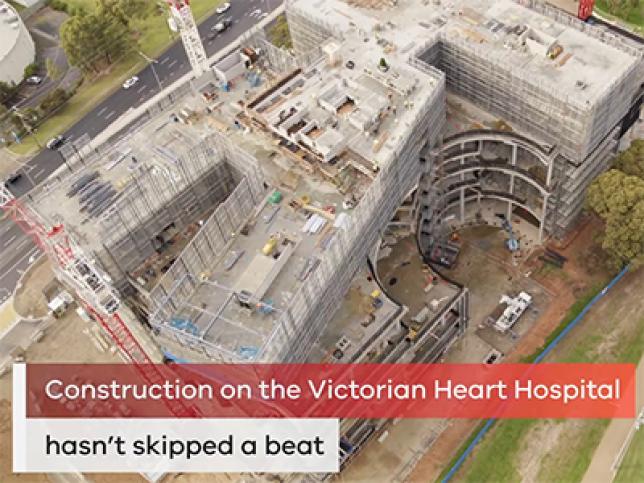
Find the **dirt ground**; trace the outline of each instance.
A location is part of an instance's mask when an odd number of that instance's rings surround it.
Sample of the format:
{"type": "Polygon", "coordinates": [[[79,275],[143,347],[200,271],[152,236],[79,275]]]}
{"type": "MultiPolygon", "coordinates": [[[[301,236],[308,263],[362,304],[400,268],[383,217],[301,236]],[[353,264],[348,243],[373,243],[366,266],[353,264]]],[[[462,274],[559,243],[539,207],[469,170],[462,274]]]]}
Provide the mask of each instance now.
{"type": "MultiPolygon", "coordinates": [[[[123,361],[117,356],[109,352],[100,352],[86,333],[88,325],[72,310],[49,326],[46,330],[43,338],[25,351],[25,361],[30,362],[58,362],[81,363],[91,362],[100,363],[118,363],[123,361]]],[[[38,474],[11,474],[11,386],[12,376],[10,372],[0,377],[0,482],[33,482],[50,481],[46,475],[38,474]]],[[[42,263],[34,273],[25,289],[26,293],[34,294],[38,299],[39,287],[52,278],[48,263],[42,263]]],[[[133,479],[122,479],[119,474],[119,482],[143,481],[138,475],[133,479]]],[[[117,481],[113,479],[91,478],[95,481],[117,481]]],[[[24,305],[26,297],[23,297],[22,301],[24,305]]]]}
{"type": "Polygon", "coordinates": [[[17,289],[14,298],[14,308],[19,315],[26,318],[41,318],[47,315],[48,311],[47,302],[43,294],[43,290],[54,278],[49,260],[45,257],[41,257],[38,261],[31,266],[24,276],[23,281],[23,285],[17,289]]]}
{"type": "MultiPolygon", "coordinates": [[[[546,267],[542,267],[535,254],[523,264],[516,267],[512,267],[508,256],[499,259],[514,276],[516,283],[527,274],[552,294],[557,295],[550,298],[538,321],[518,342],[511,352],[506,354],[503,362],[519,362],[525,357],[534,353],[537,348],[541,347],[549,334],[555,330],[569,309],[580,295],[591,288],[607,280],[607,275],[600,271],[590,274],[584,259],[589,255],[598,226],[595,220],[587,220],[563,242],[552,247],[568,258],[564,270],[546,267]]],[[[436,480],[445,467],[451,460],[463,443],[480,423],[478,420],[455,420],[440,436],[431,449],[418,463],[407,480],[413,482],[424,482],[436,480]]],[[[492,254],[492,256],[503,257],[502,252],[492,254]]],[[[468,267],[470,272],[475,273],[472,268],[468,267]]],[[[471,306],[475,306],[474,299],[471,306]]]]}

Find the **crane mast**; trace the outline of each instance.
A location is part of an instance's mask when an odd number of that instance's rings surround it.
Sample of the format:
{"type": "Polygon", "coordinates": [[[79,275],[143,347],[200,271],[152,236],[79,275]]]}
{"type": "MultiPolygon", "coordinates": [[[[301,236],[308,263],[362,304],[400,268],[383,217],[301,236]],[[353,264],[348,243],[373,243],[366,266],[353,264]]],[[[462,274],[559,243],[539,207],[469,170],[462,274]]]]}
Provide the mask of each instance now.
{"type": "Polygon", "coordinates": [[[208,70],[208,59],[202,42],[190,7],[189,0],[169,0],[168,2],[170,9],[172,15],[177,24],[187,56],[195,76],[198,77],[208,70]]]}
{"type": "MultiPolygon", "coordinates": [[[[114,289],[108,276],[89,259],[66,231],[62,223],[48,225],[39,214],[13,195],[4,185],[0,185],[0,209],[27,234],[51,261],[58,278],[74,290],[86,310],[103,328],[112,339],[126,359],[134,364],[139,374],[149,383],[162,383],[166,379],[159,368],[151,359],[128,327],[120,312],[123,308],[117,291],[114,289]]],[[[188,417],[194,415],[193,411],[178,401],[165,401],[168,408],[176,417],[188,417]]]]}

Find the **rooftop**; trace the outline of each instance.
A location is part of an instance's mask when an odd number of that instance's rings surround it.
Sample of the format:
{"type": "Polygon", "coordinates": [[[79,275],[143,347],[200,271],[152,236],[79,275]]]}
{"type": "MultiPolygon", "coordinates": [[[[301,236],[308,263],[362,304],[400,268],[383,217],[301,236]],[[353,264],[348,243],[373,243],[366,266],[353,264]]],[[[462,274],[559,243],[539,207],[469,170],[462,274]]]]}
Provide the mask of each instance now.
{"type": "Polygon", "coordinates": [[[401,0],[394,6],[385,6],[386,2],[377,2],[377,8],[366,8],[359,5],[376,4],[367,0],[358,0],[348,3],[342,0],[291,0],[289,8],[298,9],[333,29],[335,34],[345,37],[361,36],[364,40],[361,51],[379,44],[388,46],[390,57],[408,57],[411,52],[418,54],[439,39],[460,44],[494,59],[496,64],[528,79],[533,84],[572,100],[579,100],[581,105],[594,103],[599,99],[612,82],[620,78],[638,61],[637,54],[625,44],[619,48],[580,30],[593,28],[562,13],[559,19],[553,18],[558,14],[553,10],[550,16],[509,0],[455,0],[435,2],[424,0],[401,0]]]}
{"type": "Polygon", "coordinates": [[[7,54],[11,52],[15,45],[19,35],[26,33],[26,30],[23,25],[20,17],[14,8],[7,2],[0,0],[0,59],[4,59],[7,54]]]}
{"type": "Polygon", "coordinates": [[[396,57],[380,62],[383,58],[382,45],[364,42],[359,36],[348,36],[341,46],[332,40],[323,47],[326,53],[322,60],[304,72],[296,71],[248,105],[248,113],[276,135],[292,142],[309,151],[310,158],[333,165],[341,160],[337,169],[341,171],[344,159],[363,171],[374,171],[386,162],[413,125],[417,115],[436,91],[442,76],[437,72],[415,69],[403,59],[396,57]]]}

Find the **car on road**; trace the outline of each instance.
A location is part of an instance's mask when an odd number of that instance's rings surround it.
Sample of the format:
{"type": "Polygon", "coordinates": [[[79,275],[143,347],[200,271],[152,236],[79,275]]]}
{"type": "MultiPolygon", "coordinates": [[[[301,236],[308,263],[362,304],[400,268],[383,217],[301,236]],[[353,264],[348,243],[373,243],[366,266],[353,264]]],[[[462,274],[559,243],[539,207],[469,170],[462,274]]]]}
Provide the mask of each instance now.
{"type": "Polygon", "coordinates": [[[133,86],[139,82],[139,78],[136,76],[134,76],[125,80],[122,86],[124,89],[128,89],[133,86]]]}
{"type": "Polygon", "coordinates": [[[213,26],[212,30],[217,33],[221,33],[228,29],[232,24],[232,23],[231,19],[224,19],[213,26]]]}
{"type": "Polygon", "coordinates": [[[46,147],[51,150],[55,150],[62,146],[63,145],[65,141],[65,137],[63,135],[59,135],[51,139],[46,143],[46,147]]]}
{"type": "Polygon", "coordinates": [[[217,14],[222,14],[229,10],[231,6],[231,5],[228,1],[217,8],[216,11],[217,14]]]}
{"type": "Polygon", "coordinates": [[[37,75],[33,75],[25,79],[26,84],[31,85],[38,85],[43,81],[43,77],[37,75]]]}

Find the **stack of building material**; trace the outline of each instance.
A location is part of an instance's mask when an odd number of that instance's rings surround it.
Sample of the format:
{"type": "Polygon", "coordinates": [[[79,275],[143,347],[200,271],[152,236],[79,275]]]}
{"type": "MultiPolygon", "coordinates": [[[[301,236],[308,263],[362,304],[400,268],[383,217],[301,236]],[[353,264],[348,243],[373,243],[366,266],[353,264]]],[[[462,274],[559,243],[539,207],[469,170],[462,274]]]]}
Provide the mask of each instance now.
{"type": "Polygon", "coordinates": [[[307,221],[302,228],[302,232],[312,234],[312,235],[317,234],[326,226],[327,220],[320,215],[314,214],[307,221]]]}

